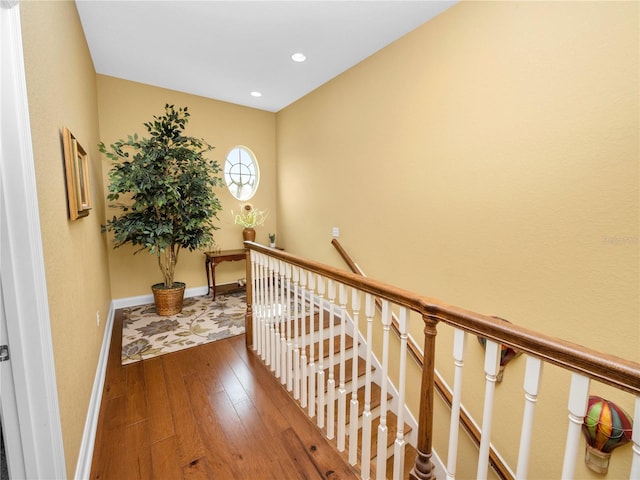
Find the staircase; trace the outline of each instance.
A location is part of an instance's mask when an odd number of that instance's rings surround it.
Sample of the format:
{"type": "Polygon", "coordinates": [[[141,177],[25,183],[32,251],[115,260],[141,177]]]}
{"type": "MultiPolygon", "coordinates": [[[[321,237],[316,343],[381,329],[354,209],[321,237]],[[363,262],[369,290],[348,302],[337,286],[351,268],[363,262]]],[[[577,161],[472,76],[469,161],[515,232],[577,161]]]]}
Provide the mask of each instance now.
{"type": "MultiPolygon", "coordinates": [[[[344,365],[344,388],[347,400],[345,432],[347,445],[354,436],[356,444],[356,457],[359,463],[363,463],[363,435],[364,415],[367,396],[367,384],[369,389],[370,444],[364,457],[369,459],[369,473],[371,478],[376,478],[376,468],[378,453],[378,436],[382,415],[382,390],[377,377],[378,367],[371,365],[372,381],[368,384],[366,379],[367,375],[366,348],[364,354],[358,353],[355,370],[354,368],[353,351],[354,340],[351,334],[345,334],[344,350],[341,346],[341,338],[337,333],[331,336],[329,327],[323,330],[323,362],[319,360],[319,344],[315,347],[314,361],[323,365],[323,371],[325,382],[324,396],[326,400],[332,396],[329,390],[329,379],[340,379],[340,356],[343,351],[346,358],[344,365]],[[354,403],[349,402],[353,398],[354,382],[356,394],[354,403]],[[330,351],[334,352],[334,359],[331,363],[330,351]],[[351,408],[354,409],[355,420],[352,420],[351,408]]],[[[392,479],[394,444],[396,439],[398,418],[389,405],[396,403],[391,393],[387,393],[386,398],[385,421],[387,426],[386,441],[383,448],[386,467],[386,478],[392,479]]],[[[415,458],[415,448],[406,442],[404,453],[406,461],[403,470],[402,478],[407,478],[415,458]]],[[[338,431],[339,423],[336,416],[330,413],[330,403],[325,406],[325,419],[334,417],[333,432],[338,431]]],[[[403,439],[407,441],[413,428],[404,422],[403,439]]],[[[333,412],[339,412],[338,398],[333,403],[333,412]]],[[[361,472],[366,479],[366,466],[360,466],[361,472]]],[[[324,425],[323,431],[329,439],[328,425],[324,425]]],[[[307,358],[310,358],[310,345],[306,345],[307,358]]],[[[315,314],[315,324],[319,326],[319,314],[315,314]]],[[[339,450],[334,433],[332,441],[339,450]]],[[[318,400],[316,396],[316,408],[318,408],[318,400]]],[[[345,460],[350,460],[345,452],[345,460]]]]}
{"type": "MultiPolygon", "coordinates": [[[[269,301],[262,305],[259,301],[254,308],[254,323],[257,327],[254,344],[254,349],[299,404],[350,464],[359,470],[362,478],[394,478],[394,458],[397,458],[398,478],[407,478],[415,460],[415,421],[404,407],[404,402],[399,399],[398,389],[382,373],[382,366],[372,351],[366,337],[356,331],[353,320],[345,305],[336,305],[336,284],[328,281],[328,298],[319,297],[306,288],[308,281],[313,288],[314,277],[291,279],[279,278],[280,272],[276,269],[268,273],[266,283],[256,289],[269,301]],[[403,418],[399,435],[399,414],[403,418]]],[[[369,305],[366,314],[370,328],[374,314],[369,305]]],[[[319,292],[324,292],[324,286],[320,286],[319,292]]]]}
{"type": "MultiPolygon", "coordinates": [[[[491,468],[500,479],[526,478],[529,470],[553,471],[544,478],[574,478],[580,465],[581,427],[585,417],[591,382],[609,385],[635,405],[635,425],[640,425],[640,364],[542,334],[494,317],[480,314],[364,277],[246,241],[247,255],[247,344],[260,357],[346,460],[360,472],[361,478],[428,480],[440,478],[455,479],[457,466],[464,468],[463,476],[486,479],[491,468]],[[519,442],[503,442],[496,436],[495,441],[517,458],[517,465],[509,466],[495,450],[491,436],[502,347],[508,347],[526,356],[524,376],[523,413],[519,442]],[[545,363],[572,375],[564,398],[553,404],[569,413],[563,461],[550,465],[543,450],[533,448],[534,414],[545,363]],[[450,388],[435,370],[437,328],[453,328],[453,384],[450,388]],[[446,466],[433,451],[434,398],[436,391],[451,408],[449,436],[436,439],[447,453],[446,466]],[[482,417],[474,421],[461,403],[463,371],[484,377],[484,392],[470,392],[473,398],[483,402],[482,417]],[[477,458],[457,462],[460,425],[477,445],[477,458]],[[469,337],[485,339],[483,361],[464,362],[469,337]],[[421,348],[408,341],[408,313],[418,315],[424,336],[420,341],[421,348]],[[405,406],[407,382],[419,383],[420,389],[412,399],[419,419],[418,423],[405,406]],[[419,373],[407,381],[408,365],[415,360],[419,373]]],[[[633,426],[633,448],[627,463],[631,478],[640,478],[640,427],[633,426]]],[[[511,395],[508,400],[512,403],[519,397],[511,395]]]]}

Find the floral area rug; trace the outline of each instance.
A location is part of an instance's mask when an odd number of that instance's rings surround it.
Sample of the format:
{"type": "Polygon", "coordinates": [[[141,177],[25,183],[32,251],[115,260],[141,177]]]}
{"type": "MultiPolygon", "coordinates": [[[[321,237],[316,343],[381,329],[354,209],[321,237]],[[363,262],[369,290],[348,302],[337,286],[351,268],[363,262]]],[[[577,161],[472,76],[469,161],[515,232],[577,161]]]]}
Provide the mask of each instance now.
{"type": "Polygon", "coordinates": [[[134,307],[124,309],[121,362],[124,365],[168,353],[241,334],[245,332],[246,296],[244,291],[230,294],[218,295],[214,301],[209,295],[189,298],[185,298],[181,314],[170,316],[157,316],[153,304],[134,307]]]}

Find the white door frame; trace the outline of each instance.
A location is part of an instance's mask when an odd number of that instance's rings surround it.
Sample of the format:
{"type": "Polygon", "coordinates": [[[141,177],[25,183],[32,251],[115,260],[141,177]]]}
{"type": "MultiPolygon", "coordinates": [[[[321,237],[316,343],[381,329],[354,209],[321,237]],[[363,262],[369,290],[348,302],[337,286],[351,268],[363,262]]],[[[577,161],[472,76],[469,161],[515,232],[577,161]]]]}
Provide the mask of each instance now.
{"type": "MultiPolygon", "coordinates": [[[[39,215],[24,66],[19,6],[19,0],[0,0],[0,99],[2,106],[0,122],[0,274],[10,352],[10,362],[13,375],[18,421],[26,478],[51,479],[63,479],[67,477],[65,463],[57,391],[39,215]]],[[[10,449],[12,439],[7,438],[10,449]]]]}

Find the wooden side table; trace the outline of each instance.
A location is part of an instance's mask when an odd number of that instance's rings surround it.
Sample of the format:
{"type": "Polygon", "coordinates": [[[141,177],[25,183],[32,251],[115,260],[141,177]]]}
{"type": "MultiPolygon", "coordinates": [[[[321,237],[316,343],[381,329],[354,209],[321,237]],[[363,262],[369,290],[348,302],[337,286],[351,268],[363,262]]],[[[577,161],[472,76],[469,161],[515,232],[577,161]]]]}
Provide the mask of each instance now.
{"type": "Polygon", "coordinates": [[[225,250],[217,252],[204,252],[205,258],[205,268],[207,276],[208,290],[212,290],[213,299],[215,299],[216,295],[215,270],[216,266],[225,261],[238,261],[246,259],[246,253],[244,249],[236,249],[234,250],[225,250]]]}

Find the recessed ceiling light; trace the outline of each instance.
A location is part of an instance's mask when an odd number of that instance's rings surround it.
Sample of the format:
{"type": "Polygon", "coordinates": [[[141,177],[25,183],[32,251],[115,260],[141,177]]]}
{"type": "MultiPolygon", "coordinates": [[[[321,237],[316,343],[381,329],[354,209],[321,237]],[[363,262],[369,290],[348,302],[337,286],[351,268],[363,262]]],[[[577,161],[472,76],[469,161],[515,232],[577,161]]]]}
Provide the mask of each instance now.
{"type": "Polygon", "coordinates": [[[291,57],[292,60],[299,63],[302,62],[303,62],[306,60],[306,56],[302,53],[294,53],[291,57]]]}
{"type": "Polygon", "coordinates": [[[251,91],[251,96],[256,97],[261,97],[262,95],[262,93],[257,91],[253,91],[252,93],[251,91]]]}

